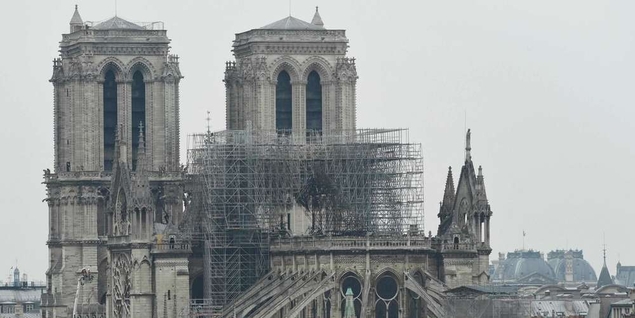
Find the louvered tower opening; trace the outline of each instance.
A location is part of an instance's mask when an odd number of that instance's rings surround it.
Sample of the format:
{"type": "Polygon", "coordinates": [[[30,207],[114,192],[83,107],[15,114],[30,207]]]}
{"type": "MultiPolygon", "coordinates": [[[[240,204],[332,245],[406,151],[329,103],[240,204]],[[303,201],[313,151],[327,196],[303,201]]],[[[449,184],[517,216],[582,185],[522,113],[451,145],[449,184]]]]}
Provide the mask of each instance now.
{"type": "Polygon", "coordinates": [[[313,71],[309,74],[306,89],[306,129],[310,131],[321,132],[322,130],[322,87],[320,77],[316,71],[313,71]]]}
{"type": "Polygon", "coordinates": [[[276,129],[279,131],[290,131],[292,128],[292,88],[289,74],[285,71],[281,71],[278,75],[276,89],[276,129]]]}
{"type": "Polygon", "coordinates": [[[103,165],[105,171],[111,171],[113,167],[115,148],[115,144],[117,124],[117,85],[114,72],[110,70],[106,72],[103,87],[103,138],[104,160],[103,165]]]}
{"type": "Polygon", "coordinates": [[[139,139],[140,129],[143,129],[145,135],[145,124],[146,126],[145,117],[145,86],[143,74],[139,71],[136,71],[133,76],[132,91],[132,161],[133,169],[136,170],[137,166],[139,147],[139,139]]]}

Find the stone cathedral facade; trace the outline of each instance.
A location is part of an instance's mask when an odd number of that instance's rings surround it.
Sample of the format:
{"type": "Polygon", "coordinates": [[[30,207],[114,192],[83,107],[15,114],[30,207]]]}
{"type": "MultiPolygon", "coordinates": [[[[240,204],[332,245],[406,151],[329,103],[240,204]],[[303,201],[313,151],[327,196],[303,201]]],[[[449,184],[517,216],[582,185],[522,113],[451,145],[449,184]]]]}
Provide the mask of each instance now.
{"type": "MultiPolygon", "coordinates": [[[[179,85],[182,78],[178,57],[169,53],[170,41],[161,23],[136,24],[117,17],[98,23],[84,22],[76,8],[71,20],[69,33],[62,36],[59,58],[53,60],[54,114],[54,169],[44,171],[49,217],[47,288],[41,299],[43,318],[87,317],[146,318],[171,318],[192,316],[208,302],[202,296],[203,267],[201,253],[190,246],[182,229],[187,211],[189,179],[179,157],[179,85]]],[[[490,248],[490,210],[481,169],[474,170],[468,131],[465,161],[456,190],[450,171],[440,212],[441,225],[436,236],[426,235],[418,228],[398,237],[353,236],[328,239],[297,234],[271,240],[269,273],[227,306],[198,316],[253,317],[444,317],[443,291],[460,285],[487,285],[490,248]]],[[[307,136],[332,135],[356,129],[356,86],[358,78],[354,59],[347,56],[348,40],[344,30],[326,29],[317,9],[311,23],[290,16],[264,27],[237,34],[233,46],[236,61],[227,63],[225,72],[227,129],[273,131],[279,136],[292,136],[301,145],[307,136]]]]}
{"type": "Polygon", "coordinates": [[[70,32],[63,35],[60,45],[60,57],[54,60],[52,82],[54,89],[54,169],[45,171],[50,226],[48,242],[50,263],[47,272],[47,289],[43,297],[42,310],[44,317],[69,317],[73,315],[95,315],[111,317],[173,317],[187,309],[189,298],[188,247],[179,243],[176,227],[181,218],[184,177],[179,156],[179,83],[182,78],[177,57],[169,54],[169,39],[161,23],[138,25],[116,17],[98,24],[85,23],[76,9],[70,23],[70,32]]]}

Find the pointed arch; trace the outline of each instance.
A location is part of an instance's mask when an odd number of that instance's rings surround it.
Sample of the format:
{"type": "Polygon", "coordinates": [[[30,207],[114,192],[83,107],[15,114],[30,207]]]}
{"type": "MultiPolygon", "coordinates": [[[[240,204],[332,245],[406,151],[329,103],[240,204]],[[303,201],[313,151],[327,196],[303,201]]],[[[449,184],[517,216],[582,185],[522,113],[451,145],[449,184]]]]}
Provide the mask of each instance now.
{"type": "Polygon", "coordinates": [[[385,270],[377,275],[374,281],[375,295],[376,300],[374,305],[375,309],[375,318],[397,318],[400,310],[400,291],[402,285],[398,275],[390,268],[386,268],[385,270]]]}
{"type": "Polygon", "coordinates": [[[270,78],[275,79],[277,78],[279,73],[284,70],[290,75],[291,81],[298,81],[301,79],[300,74],[301,67],[297,60],[289,56],[281,56],[274,61],[269,69],[272,70],[270,74],[270,78]]]}
{"type": "Polygon", "coordinates": [[[146,81],[153,80],[157,76],[156,71],[152,63],[146,59],[142,57],[136,57],[127,63],[126,67],[127,73],[126,71],[128,79],[133,79],[133,75],[138,71],[142,72],[143,77],[146,81]]]}
{"type": "Polygon", "coordinates": [[[334,72],[328,61],[322,57],[317,56],[313,56],[304,61],[303,66],[303,70],[301,78],[304,80],[308,80],[308,75],[313,71],[317,72],[323,81],[328,81],[332,80],[333,72],[334,72]]]}
{"type": "Polygon", "coordinates": [[[116,81],[123,81],[125,78],[125,71],[124,73],[125,68],[124,64],[118,59],[114,57],[108,57],[100,62],[97,66],[99,76],[99,80],[102,81],[105,79],[105,74],[109,71],[113,71],[116,81]]]}

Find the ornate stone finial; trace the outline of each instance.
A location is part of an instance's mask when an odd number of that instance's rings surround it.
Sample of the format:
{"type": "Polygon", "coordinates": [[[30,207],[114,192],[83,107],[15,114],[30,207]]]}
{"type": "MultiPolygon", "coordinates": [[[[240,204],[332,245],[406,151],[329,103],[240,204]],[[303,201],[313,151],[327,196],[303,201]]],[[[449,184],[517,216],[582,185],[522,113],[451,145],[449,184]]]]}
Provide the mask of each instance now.
{"type": "Polygon", "coordinates": [[[466,135],[466,145],[465,152],[466,150],[465,160],[467,161],[471,161],[471,131],[472,130],[468,129],[466,135]]]}
{"type": "Polygon", "coordinates": [[[478,176],[481,177],[482,177],[482,166],[479,165],[478,172],[478,176]]]}

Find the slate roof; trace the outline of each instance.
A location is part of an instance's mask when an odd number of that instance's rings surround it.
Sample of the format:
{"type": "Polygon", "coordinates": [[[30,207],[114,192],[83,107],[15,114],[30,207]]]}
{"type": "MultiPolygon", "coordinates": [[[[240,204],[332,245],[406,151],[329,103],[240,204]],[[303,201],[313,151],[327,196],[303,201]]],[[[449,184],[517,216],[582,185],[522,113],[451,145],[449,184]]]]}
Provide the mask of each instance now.
{"type": "MultiPolygon", "coordinates": [[[[22,313],[24,314],[20,317],[23,318],[41,318],[42,316],[43,315],[39,312],[31,312],[29,313],[22,313]]],[[[15,318],[18,316],[14,313],[2,313],[1,315],[0,313],[0,318],[15,318]]]]}
{"type": "Polygon", "coordinates": [[[602,287],[603,286],[613,284],[613,281],[608,271],[608,269],[605,263],[601,270],[597,283],[596,288],[598,289],[602,287]]]}
{"type": "Polygon", "coordinates": [[[512,286],[490,285],[467,285],[458,287],[445,291],[446,294],[455,294],[474,293],[478,294],[501,295],[513,295],[518,293],[520,286],[512,286]]]}
{"type": "Polygon", "coordinates": [[[34,289],[6,288],[2,288],[0,291],[0,303],[13,303],[36,302],[40,302],[41,295],[42,291],[39,289],[34,289]]]}
{"type": "Polygon", "coordinates": [[[531,317],[539,317],[547,315],[550,317],[551,313],[555,312],[556,314],[563,313],[565,317],[574,316],[578,316],[583,313],[589,313],[589,305],[587,301],[579,300],[564,300],[560,301],[552,300],[546,300],[544,301],[531,301],[531,317]]]}
{"type": "Polygon", "coordinates": [[[143,30],[144,28],[134,23],[125,20],[119,17],[115,16],[115,17],[100,23],[94,26],[93,29],[102,30],[124,29],[143,30]]]}
{"type": "Polygon", "coordinates": [[[83,21],[78,11],[78,7],[76,4],[75,9],[75,10],[70,22],[70,24],[77,24],[82,25],[83,23],[83,21]]]}
{"type": "Polygon", "coordinates": [[[259,29],[276,30],[325,30],[324,26],[315,25],[310,23],[291,16],[282,19],[262,27],[259,29]]]}
{"type": "Polygon", "coordinates": [[[634,287],[635,283],[635,266],[621,266],[621,264],[618,264],[618,270],[615,277],[616,283],[629,287],[634,287]]]}
{"type": "Polygon", "coordinates": [[[316,7],[316,11],[313,18],[311,22],[311,24],[323,27],[324,25],[324,24],[321,17],[319,13],[318,7],[316,7]]]}

